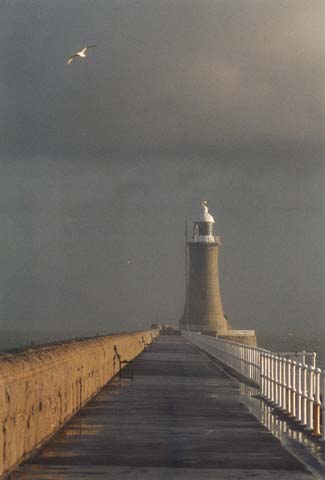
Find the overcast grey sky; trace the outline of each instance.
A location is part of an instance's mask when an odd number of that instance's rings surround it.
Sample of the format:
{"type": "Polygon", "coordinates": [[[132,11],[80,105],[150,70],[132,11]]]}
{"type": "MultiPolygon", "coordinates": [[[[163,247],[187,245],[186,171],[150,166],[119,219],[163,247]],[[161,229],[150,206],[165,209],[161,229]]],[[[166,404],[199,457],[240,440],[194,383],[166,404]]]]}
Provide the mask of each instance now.
{"type": "Polygon", "coordinates": [[[324,203],[324,119],[325,3],[317,0],[214,0],[87,0],[1,0],[0,5],[0,158],[1,162],[0,295],[0,328],[84,329],[113,331],[136,329],[157,321],[178,321],[184,305],[184,222],[195,217],[201,199],[207,199],[217,222],[217,232],[222,238],[220,277],[224,309],[234,327],[276,330],[306,326],[313,332],[320,328],[325,334],[324,317],[325,234],[324,203]],[[85,44],[97,44],[86,60],[67,66],[64,59],[85,44]]]}

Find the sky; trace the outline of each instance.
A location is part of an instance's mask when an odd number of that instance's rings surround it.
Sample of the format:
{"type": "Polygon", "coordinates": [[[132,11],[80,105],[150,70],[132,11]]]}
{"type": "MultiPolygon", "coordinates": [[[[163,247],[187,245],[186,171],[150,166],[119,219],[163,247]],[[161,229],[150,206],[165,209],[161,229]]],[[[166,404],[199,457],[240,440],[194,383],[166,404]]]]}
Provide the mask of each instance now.
{"type": "Polygon", "coordinates": [[[184,221],[193,222],[203,200],[207,200],[223,243],[220,252],[220,282],[224,309],[233,327],[267,332],[301,330],[307,333],[325,333],[324,282],[325,269],[324,126],[325,3],[317,0],[123,0],[25,0],[1,0],[0,5],[0,316],[0,330],[35,330],[97,333],[136,330],[157,322],[177,322],[184,308],[184,221]],[[66,57],[88,44],[97,44],[85,60],[66,65],[66,57]]]}

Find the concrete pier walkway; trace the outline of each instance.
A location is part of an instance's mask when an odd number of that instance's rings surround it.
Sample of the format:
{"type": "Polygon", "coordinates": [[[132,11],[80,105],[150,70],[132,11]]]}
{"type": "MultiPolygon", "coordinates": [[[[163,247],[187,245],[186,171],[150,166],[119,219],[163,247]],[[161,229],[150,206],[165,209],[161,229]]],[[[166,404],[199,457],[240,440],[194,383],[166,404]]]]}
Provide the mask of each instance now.
{"type": "Polygon", "coordinates": [[[41,451],[30,460],[16,469],[9,478],[13,480],[73,480],[81,479],[166,480],[230,480],[250,479],[305,480],[313,478],[301,463],[285,449],[277,439],[250,414],[239,392],[239,386],[206,356],[181,337],[159,337],[150,352],[144,353],[134,361],[134,380],[123,378],[121,382],[116,378],[79,412],[66,425],[41,451]]]}

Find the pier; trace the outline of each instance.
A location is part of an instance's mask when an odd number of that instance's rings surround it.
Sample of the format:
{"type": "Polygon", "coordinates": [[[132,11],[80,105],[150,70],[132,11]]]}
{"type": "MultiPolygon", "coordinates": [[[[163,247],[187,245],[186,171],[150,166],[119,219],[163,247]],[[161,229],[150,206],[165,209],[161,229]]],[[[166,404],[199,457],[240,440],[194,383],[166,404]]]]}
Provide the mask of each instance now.
{"type": "Polygon", "coordinates": [[[158,336],[156,343],[149,346],[129,365],[68,421],[58,433],[38,452],[12,472],[9,480],[92,480],[98,478],[132,480],[166,479],[185,480],[237,480],[250,478],[268,480],[307,480],[313,478],[305,465],[287,450],[275,436],[251,413],[241,392],[240,384],[197,346],[182,336],[158,336]]]}

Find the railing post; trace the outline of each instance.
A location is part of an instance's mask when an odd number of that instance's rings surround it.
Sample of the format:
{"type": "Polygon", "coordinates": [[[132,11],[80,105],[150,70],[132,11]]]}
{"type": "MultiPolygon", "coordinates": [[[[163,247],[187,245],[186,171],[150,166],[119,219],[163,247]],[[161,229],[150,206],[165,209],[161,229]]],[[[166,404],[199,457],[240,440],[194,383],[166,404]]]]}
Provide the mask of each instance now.
{"type": "Polygon", "coordinates": [[[246,357],[246,353],[247,351],[245,346],[241,346],[242,354],[242,365],[241,370],[242,368],[242,372],[246,377],[247,375],[247,368],[246,357]]]}
{"type": "Polygon", "coordinates": [[[242,370],[243,374],[247,377],[247,350],[246,346],[243,345],[242,348],[242,360],[243,358],[242,370]]]}
{"type": "Polygon", "coordinates": [[[297,412],[296,416],[297,422],[301,423],[302,419],[302,370],[302,364],[299,362],[297,365],[297,378],[298,382],[297,389],[297,412]]]}
{"type": "Polygon", "coordinates": [[[260,351],[258,347],[255,347],[255,380],[259,385],[260,379],[260,351]]]}
{"type": "Polygon", "coordinates": [[[276,355],[273,354],[273,391],[272,402],[275,406],[277,403],[276,399],[277,391],[277,364],[276,359],[277,359],[276,355]]]}
{"type": "Polygon", "coordinates": [[[307,403],[308,397],[307,392],[308,394],[307,379],[307,372],[308,368],[306,364],[303,364],[302,367],[302,425],[307,426],[308,421],[307,418],[307,403]]]}
{"type": "Polygon", "coordinates": [[[271,401],[272,401],[272,355],[273,354],[269,353],[268,358],[268,400],[271,401]]]}
{"type": "Polygon", "coordinates": [[[313,366],[309,366],[307,372],[308,370],[308,394],[307,403],[308,407],[307,409],[308,413],[307,420],[307,430],[312,431],[313,429],[313,413],[314,391],[314,376],[315,370],[313,366]]]}
{"type": "Polygon", "coordinates": [[[269,400],[272,404],[273,400],[273,357],[272,353],[270,353],[269,358],[269,400]]]}
{"type": "Polygon", "coordinates": [[[292,400],[291,398],[292,406],[292,415],[295,420],[296,418],[296,398],[297,394],[296,385],[296,369],[297,363],[298,362],[294,361],[292,363],[292,400]]]}
{"type": "Polygon", "coordinates": [[[251,380],[253,376],[252,373],[252,347],[248,346],[248,352],[249,356],[248,354],[249,362],[249,377],[251,380]]]}
{"type": "Polygon", "coordinates": [[[264,351],[263,356],[263,367],[264,385],[264,398],[267,398],[267,351],[264,351]]]}
{"type": "Polygon", "coordinates": [[[257,358],[257,383],[260,383],[261,379],[261,364],[262,352],[260,348],[258,348],[256,349],[257,355],[256,360],[257,358]]]}
{"type": "Polygon", "coordinates": [[[275,399],[276,391],[276,367],[275,356],[273,353],[272,358],[272,402],[274,406],[276,403],[275,399]]]}
{"type": "Polygon", "coordinates": [[[278,356],[275,355],[274,358],[274,403],[277,407],[279,404],[279,388],[278,369],[278,363],[279,365],[278,359],[279,361],[278,356]]]}
{"type": "Polygon", "coordinates": [[[269,400],[270,396],[270,354],[267,352],[265,357],[266,361],[265,370],[266,388],[266,399],[269,400]]]}
{"type": "Polygon", "coordinates": [[[301,358],[301,362],[304,366],[306,363],[306,352],[304,350],[301,352],[302,360],[301,358]]]}
{"type": "Polygon", "coordinates": [[[239,368],[240,372],[243,372],[245,363],[244,362],[244,350],[242,346],[240,346],[242,345],[238,346],[240,353],[240,364],[239,368]]]}
{"type": "Polygon", "coordinates": [[[325,369],[324,369],[321,376],[322,378],[322,393],[321,397],[322,409],[322,441],[325,441],[325,369]]]}
{"type": "Polygon", "coordinates": [[[246,346],[242,346],[243,354],[243,365],[242,370],[245,376],[247,377],[248,375],[247,366],[248,368],[247,357],[247,348],[246,346]]]}
{"type": "Polygon", "coordinates": [[[278,394],[278,401],[279,409],[282,410],[283,410],[283,394],[282,375],[282,370],[283,366],[282,365],[283,361],[282,357],[278,357],[278,381],[279,385],[278,394]]]}
{"type": "Polygon", "coordinates": [[[316,370],[316,356],[317,356],[316,352],[313,352],[312,355],[312,365],[316,370]]]}
{"type": "Polygon", "coordinates": [[[282,365],[282,397],[283,411],[285,412],[287,409],[287,386],[286,382],[287,364],[287,359],[285,358],[283,358],[282,365]]]}
{"type": "Polygon", "coordinates": [[[265,353],[263,352],[261,352],[260,359],[261,363],[260,364],[261,368],[260,373],[260,383],[261,393],[262,397],[265,397],[265,353]]]}
{"type": "Polygon", "coordinates": [[[252,371],[252,378],[255,382],[256,380],[256,349],[255,347],[251,347],[251,353],[252,371]]]}
{"type": "Polygon", "coordinates": [[[253,347],[249,347],[250,349],[250,358],[251,376],[250,378],[255,381],[255,348],[253,347]]]}
{"type": "Polygon", "coordinates": [[[320,428],[321,412],[320,389],[320,387],[321,370],[317,367],[315,370],[314,376],[315,392],[313,408],[313,435],[318,436],[322,435],[321,434],[320,428]]]}
{"type": "Polygon", "coordinates": [[[265,395],[266,399],[269,399],[269,353],[270,352],[266,351],[265,356],[265,395]]]}
{"type": "Polygon", "coordinates": [[[292,394],[291,389],[291,373],[292,375],[291,369],[292,363],[291,359],[288,359],[287,362],[287,396],[287,412],[290,417],[292,414],[291,395],[292,394]]]}

